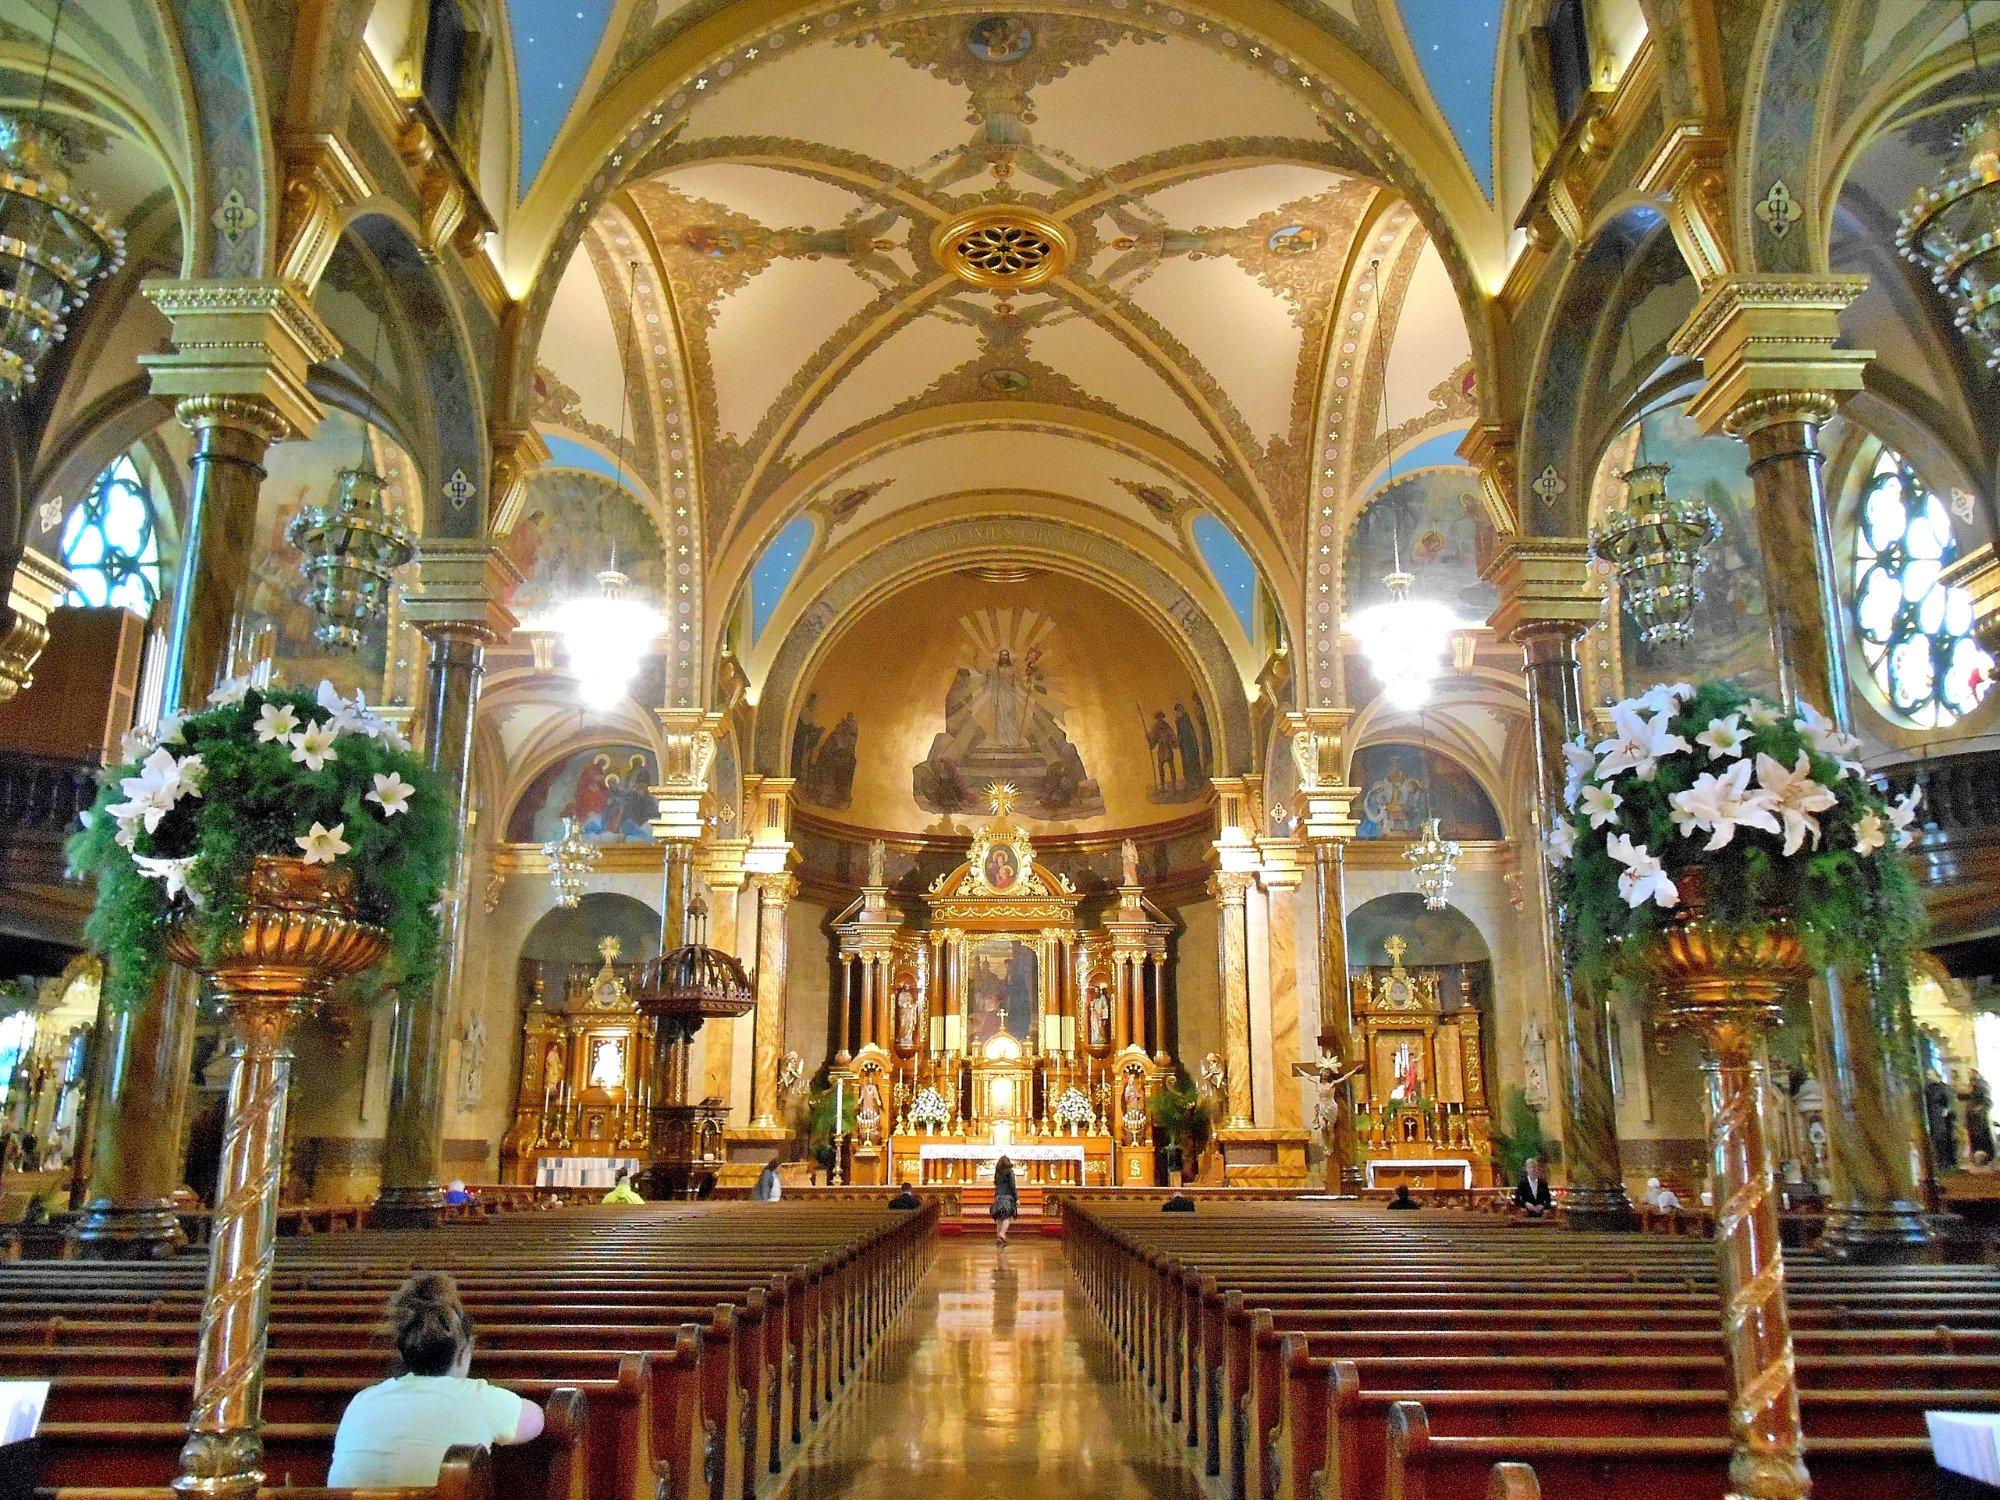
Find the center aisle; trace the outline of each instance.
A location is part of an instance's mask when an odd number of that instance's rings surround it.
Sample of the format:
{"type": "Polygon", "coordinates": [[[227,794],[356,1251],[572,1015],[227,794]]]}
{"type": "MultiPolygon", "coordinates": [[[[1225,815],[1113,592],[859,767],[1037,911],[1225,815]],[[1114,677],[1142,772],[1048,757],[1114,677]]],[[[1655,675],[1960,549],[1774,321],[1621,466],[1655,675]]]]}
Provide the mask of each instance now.
{"type": "Polygon", "coordinates": [[[827,1430],[801,1458],[786,1495],[797,1500],[1026,1500],[1063,1495],[1103,1500],[1170,1500],[1195,1493],[1162,1440],[1148,1429],[1142,1409],[1124,1391],[1095,1317],[1070,1282],[1059,1242],[1037,1236],[1001,1248],[989,1238],[943,1241],[932,1271],[827,1430]]]}

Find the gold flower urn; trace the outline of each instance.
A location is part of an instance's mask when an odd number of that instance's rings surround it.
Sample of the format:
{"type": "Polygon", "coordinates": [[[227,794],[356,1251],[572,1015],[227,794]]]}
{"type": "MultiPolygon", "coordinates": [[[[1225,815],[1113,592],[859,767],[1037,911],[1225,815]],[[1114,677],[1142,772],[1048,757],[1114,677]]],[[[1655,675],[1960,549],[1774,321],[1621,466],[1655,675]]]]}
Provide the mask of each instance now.
{"type": "Polygon", "coordinates": [[[1803,1000],[1812,971],[1802,934],[1784,913],[1771,912],[1743,924],[1710,920],[1702,871],[1676,872],[1680,900],[1665,929],[1625,941],[1620,966],[1642,983],[1656,1023],[1663,1033],[1689,1027],[1702,1037],[1709,1096],[1709,1143],[1724,1330],[1730,1362],[1733,1453],[1728,1495],[1757,1500],[1794,1500],[1810,1494],[1787,1309],[1776,1194],[1764,1118],[1765,1040],[1788,1004],[1803,1000]]]}
{"type": "Polygon", "coordinates": [[[253,1500],[263,1480],[260,1417],[266,1341],[266,1321],[291,1067],[291,1028],[339,982],[376,964],[388,947],[385,929],[356,919],[349,874],[293,857],[261,856],[243,886],[247,904],[237,925],[216,936],[192,919],[177,920],[165,930],[165,951],[174,962],[207,975],[228,1009],[231,1073],[192,1414],[174,1488],[181,1495],[253,1500]]]}

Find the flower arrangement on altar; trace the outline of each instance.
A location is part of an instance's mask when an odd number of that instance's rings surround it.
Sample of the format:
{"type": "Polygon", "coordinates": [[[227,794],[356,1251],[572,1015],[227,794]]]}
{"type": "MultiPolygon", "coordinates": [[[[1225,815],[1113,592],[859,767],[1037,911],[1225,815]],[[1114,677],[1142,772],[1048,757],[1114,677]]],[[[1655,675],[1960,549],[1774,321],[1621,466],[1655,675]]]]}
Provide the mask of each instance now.
{"type": "Polygon", "coordinates": [[[911,1125],[924,1127],[928,1132],[943,1128],[949,1123],[950,1113],[949,1106],[943,1094],[934,1087],[926,1086],[919,1091],[909,1109],[907,1118],[911,1125]]]}
{"type": "Polygon", "coordinates": [[[129,734],[68,851],[72,873],[96,880],[97,902],[85,931],[106,962],[106,993],[114,1005],[128,1005],[150,989],[167,963],[161,933],[171,920],[191,927],[201,951],[213,956],[241,923],[251,867],[260,856],[279,856],[340,871],[350,881],[356,916],[389,932],[383,980],[401,987],[422,986],[434,971],[441,891],[448,878],[456,840],[455,813],[445,791],[398,730],[357,697],[348,700],[323,681],[316,693],[234,679],[217,688],[202,711],[168,716],[155,736],[129,734]]]}
{"type": "Polygon", "coordinates": [[[1095,1113],[1087,1096],[1080,1090],[1072,1086],[1065,1089],[1057,1098],[1053,1111],[1053,1117],[1058,1127],[1066,1127],[1073,1133],[1090,1129],[1095,1119],[1095,1113]]]}
{"type": "Polygon", "coordinates": [[[1921,927],[1921,893],[1903,851],[1913,838],[1917,794],[1891,801],[1878,792],[1856,759],[1861,743],[1807,705],[1797,714],[1728,683],[1658,685],[1611,709],[1611,734],[1593,745],[1583,736],[1567,746],[1566,816],[1545,836],[1556,895],[1564,910],[1566,957],[1586,979],[1608,978],[1624,940],[1659,931],[1688,896],[1680,886],[1696,882],[1709,921],[1747,925],[1780,911],[1798,926],[1814,964],[1863,968],[1878,960],[1898,993],[1921,927]]]}

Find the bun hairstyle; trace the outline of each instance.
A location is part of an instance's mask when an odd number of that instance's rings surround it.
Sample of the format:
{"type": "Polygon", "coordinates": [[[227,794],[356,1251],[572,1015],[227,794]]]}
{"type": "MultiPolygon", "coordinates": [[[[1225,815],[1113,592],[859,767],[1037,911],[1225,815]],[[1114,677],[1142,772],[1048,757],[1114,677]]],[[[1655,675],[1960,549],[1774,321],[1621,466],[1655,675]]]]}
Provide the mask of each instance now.
{"type": "Polygon", "coordinates": [[[405,1371],[420,1376],[449,1375],[461,1352],[472,1343],[472,1328],[452,1277],[441,1272],[420,1272],[412,1275],[391,1298],[389,1312],[393,1338],[405,1371]]]}

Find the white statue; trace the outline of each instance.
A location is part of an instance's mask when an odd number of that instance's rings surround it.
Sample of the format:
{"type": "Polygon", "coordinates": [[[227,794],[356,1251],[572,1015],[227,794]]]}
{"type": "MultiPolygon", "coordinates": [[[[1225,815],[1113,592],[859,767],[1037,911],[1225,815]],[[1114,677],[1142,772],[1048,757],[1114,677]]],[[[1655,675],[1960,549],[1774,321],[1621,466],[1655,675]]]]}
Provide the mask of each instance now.
{"type": "Polygon", "coordinates": [[[1547,1042],[1540,1017],[1531,1013],[1524,1021],[1522,1030],[1523,1088],[1528,1104],[1536,1110],[1547,1109],[1550,1102],[1548,1072],[1547,1042]]]}
{"type": "Polygon", "coordinates": [[[1213,1051],[1204,1056],[1198,1066],[1198,1091],[1208,1105],[1212,1119],[1220,1120],[1224,1115],[1228,1083],[1228,1070],[1222,1059],[1213,1051]]]}
{"type": "Polygon", "coordinates": [[[797,1050],[789,1050],[784,1053],[779,1066],[777,1083],[781,1098],[788,1099],[799,1088],[804,1076],[804,1062],[797,1050]]]}
{"type": "Polygon", "coordinates": [[[480,1101],[482,1085],[486,1032],[483,1016],[475,1012],[461,1030],[459,1062],[459,1108],[467,1112],[476,1109],[480,1101]]]}
{"type": "Polygon", "coordinates": [[[869,844],[867,884],[871,889],[886,886],[886,842],[878,837],[869,844]]]}
{"type": "Polygon", "coordinates": [[[1136,840],[1127,836],[1121,844],[1122,884],[1127,887],[1136,887],[1139,883],[1139,852],[1136,840]]]}

